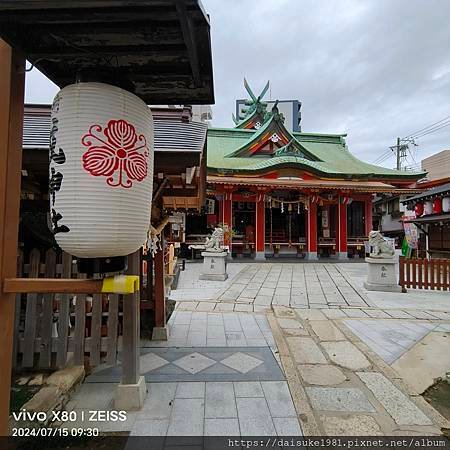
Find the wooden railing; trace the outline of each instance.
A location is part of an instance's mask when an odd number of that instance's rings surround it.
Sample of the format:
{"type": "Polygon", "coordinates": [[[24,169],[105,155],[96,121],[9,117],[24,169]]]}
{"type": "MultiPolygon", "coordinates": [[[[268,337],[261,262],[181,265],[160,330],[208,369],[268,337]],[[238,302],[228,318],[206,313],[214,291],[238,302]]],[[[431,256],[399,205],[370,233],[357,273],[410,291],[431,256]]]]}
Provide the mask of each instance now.
{"type": "Polygon", "coordinates": [[[433,259],[411,258],[399,257],[399,283],[403,289],[408,288],[439,290],[450,291],[450,260],[446,259],[433,259]]]}
{"type": "MultiPolygon", "coordinates": [[[[68,357],[72,352],[75,364],[87,364],[92,367],[104,362],[115,364],[118,350],[121,346],[123,321],[122,302],[122,294],[103,294],[95,293],[91,295],[81,294],[29,293],[16,295],[16,305],[14,331],[13,363],[15,367],[31,368],[35,367],[43,368],[64,367],[68,361],[68,357]]],[[[67,280],[71,278],[87,278],[84,274],[77,273],[76,264],[72,264],[72,257],[65,253],[58,253],[50,248],[43,256],[38,249],[34,249],[29,253],[26,263],[20,253],[18,260],[18,276],[32,278],[63,278],[67,280]]]]}

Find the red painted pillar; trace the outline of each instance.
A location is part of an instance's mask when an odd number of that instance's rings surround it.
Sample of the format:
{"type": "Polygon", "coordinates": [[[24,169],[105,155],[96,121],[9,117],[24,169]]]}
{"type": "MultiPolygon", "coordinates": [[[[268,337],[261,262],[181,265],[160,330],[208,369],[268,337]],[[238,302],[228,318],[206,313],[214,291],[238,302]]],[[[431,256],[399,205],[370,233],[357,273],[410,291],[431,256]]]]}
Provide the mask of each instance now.
{"type": "Polygon", "coordinates": [[[218,201],[218,223],[221,224],[223,223],[223,198],[219,198],[218,201]]]}
{"type": "Polygon", "coordinates": [[[232,217],[232,207],[233,203],[232,198],[232,192],[225,192],[223,202],[222,201],[223,211],[222,216],[224,225],[228,226],[229,233],[228,234],[228,239],[225,239],[224,245],[228,245],[230,254],[231,256],[232,246],[232,242],[231,233],[233,224],[232,217]]]}
{"type": "Polygon", "coordinates": [[[372,195],[365,200],[365,232],[366,236],[368,236],[373,227],[372,222],[372,207],[373,209],[372,202],[372,195]]]}
{"type": "Polygon", "coordinates": [[[265,203],[264,194],[258,192],[257,196],[256,207],[256,234],[255,241],[256,239],[255,260],[265,260],[265,203]]]}
{"type": "Polygon", "coordinates": [[[337,255],[339,259],[345,259],[348,257],[347,250],[347,204],[342,203],[343,201],[343,197],[339,197],[338,206],[337,216],[338,220],[337,234],[337,255]]]}
{"type": "Polygon", "coordinates": [[[307,259],[313,259],[311,260],[317,259],[317,204],[310,202],[307,214],[307,259]]]}

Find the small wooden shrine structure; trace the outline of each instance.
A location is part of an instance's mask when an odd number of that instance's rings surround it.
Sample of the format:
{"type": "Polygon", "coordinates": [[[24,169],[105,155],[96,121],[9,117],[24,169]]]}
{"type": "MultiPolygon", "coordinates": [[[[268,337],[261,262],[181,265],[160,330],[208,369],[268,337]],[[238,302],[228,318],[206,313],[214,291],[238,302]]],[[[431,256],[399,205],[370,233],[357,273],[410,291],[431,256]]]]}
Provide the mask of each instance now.
{"type": "MultiPolygon", "coordinates": [[[[22,293],[49,293],[98,294],[101,290],[101,280],[16,278],[22,151],[22,141],[25,65],[26,59],[60,87],[79,81],[96,81],[118,86],[136,95],[148,104],[210,104],[214,102],[209,19],[198,0],[176,0],[169,2],[154,0],[125,1],[119,0],[89,0],[69,3],[51,0],[16,0],[0,2],[0,141],[0,315],[3,324],[0,334],[3,349],[0,353],[0,435],[8,435],[9,404],[13,343],[14,316],[16,305],[16,295],[22,293]]],[[[124,333],[123,337],[122,384],[135,384],[139,377],[139,313],[137,292],[124,298],[124,333]]],[[[132,275],[139,273],[139,260],[135,254],[129,258],[128,273],[132,275]]]]}

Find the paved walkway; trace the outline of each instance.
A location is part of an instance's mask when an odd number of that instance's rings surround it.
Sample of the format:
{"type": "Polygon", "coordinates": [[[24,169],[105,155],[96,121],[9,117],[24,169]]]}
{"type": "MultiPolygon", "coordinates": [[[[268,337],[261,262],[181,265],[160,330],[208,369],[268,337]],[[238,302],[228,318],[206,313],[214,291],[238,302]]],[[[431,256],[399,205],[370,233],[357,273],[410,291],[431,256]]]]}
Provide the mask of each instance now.
{"type": "Polygon", "coordinates": [[[366,291],[362,285],[367,275],[366,263],[232,263],[227,265],[230,275],[226,282],[207,282],[197,280],[202,265],[198,263],[186,264],[186,270],[180,274],[178,288],[171,292],[171,298],[181,303],[181,308],[186,310],[211,311],[270,312],[272,305],[288,306],[295,309],[341,309],[349,317],[371,317],[420,318],[418,310],[427,312],[434,311],[436,316],[441,312],[450,311],[449,293],[442,291],[409,290],[407,294],[366,291]],[[373,312],[372,309],[378,309],[383,312],[373,312]],[[412,313],[404,312],[412,309],[412,313]]]}
{"type": "MultiPolygon", "coordinates": [[[[304,434],[349,435],[407,435],[412,434],[439,435],[442,427],[448,427],[449,423],[428,404],[400,373],[378,356],[375,350],[380,351],[385,358],[391,362],[409,347],[420,341],[420,337],[436,330],[449,338],[450,320],[444,324],[440,319],[425,323],[416,319],[400,322],[395,319],[389,321],[382,319],[381,330],[372,325],[372,330],[367,331],[366,326],[355,330],[355,321],[341,318],[330,319],[321,310],[298,310],[274,306],[274,314],[269,317],[285,372],[304,434]],[[390,349],[389,355],[384,352],[390,349]]],[[[420,361],[416,360],[414,370],[419,371],[420,361]]],[[[446,358],[447,371],[450,367],[450,359],[446,358]]],[[[376,323],[377,318],[363,322],[376,323]]],[[[440,353],[445,357],[445,352],[440,353]]]]}
{"type": "MultiPolygon", "coordinates": [[[[170,339],[161,343],[143,342],[141,357],[141,371],[147,382],[148,396],[141,411],[128,412],[126,422],[100,423],[100,432],[128,432],[132,435],[181,436],[203,436],[302,435],[301,430],[285,376],[280,365],[277,351],[269,323],[263,314],[187,312],[176,310],[170,320],[170,339]]],[[[120,367],[101,369],[89,376],[74,397],[68,407],[79,412],[94,408],[101,409],[113,409],[113,396],[122,371],[120,367]]],[[[72,427],[89,427],[89,423],[72,422],[64,425],[72,427]]]]}
{"type": "MultiPolygon", "coordinates": [[[[179,286],[172,294],[178,301],[169,323],[170,335],[168,342],[142,341],[141,372],[147,381],[148,397],[141,411],[129,412],[125,422],[100,423],[100,431],[125,431],[135,435],[179,436],[222,435],[402,435],[414,434],[439,435],[441,427],[450,426],[419,394],[450,369],[450,355],[447,349],[450,338],[450,303],[447,293],[422,291],[403,294],[371,293],[363,289],[365,264],[291,264],[287,263],[229,264],[231,277],[225,282],[197,282],[201,264],[190,264],[181,275],[179,286]]],[[[77,409],[113,409],[113,396],[121,371],[117,368],[103,368],[90,375],[67,407],[77,409]]],[[[70,423],[76,427],[90,424],[70,423]]]]}
{"type": "MultiPolygon", "coordinates": [[[[353,287],[337,264],[290,264],[282,263],[246,264],[232,263],[227,265],[230,275],[228,282],[219,288],[212,289],[208,288],[204,289],[204,282],[198,281],[198,275],[201,270],[201,264],[187,264],[187,269],[181,273],[178,288],[172,292],[171,298],[178,301],[203,300],[216,301],[222,303],[238,303],[242,305],[250,305],[247,310],[273,305],[282,305],[297,308],[317,308],[329,306],[370,306],[370,301],[353,287]]],[[[240,310],[246,310],[241,305],[240,310]]]]}

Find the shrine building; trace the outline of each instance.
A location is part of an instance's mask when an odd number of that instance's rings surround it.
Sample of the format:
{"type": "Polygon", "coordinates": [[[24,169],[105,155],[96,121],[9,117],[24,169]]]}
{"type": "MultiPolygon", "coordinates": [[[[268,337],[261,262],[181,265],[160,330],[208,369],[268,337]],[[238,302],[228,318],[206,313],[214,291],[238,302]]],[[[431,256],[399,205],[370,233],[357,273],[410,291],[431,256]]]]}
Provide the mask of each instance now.
{"type": "Polygon", "coordinates": [[[367,163],[356,158],[348,149],[344,134],[324,134],[290,131],[276,102],[269,108],[268,103],[262,100],[268,85],[257,98],[244,80],[245,86],[250,98],[241,109],[233,128],[209,128],[207,135],[207,150],[208,222],[210,226],[221,224],[225,227],[225,244],[229,246],[233,256],[249,256],[259,260],[274,256],[297,256],[312,260],[322,257],[332,256],[340,259],[364,255],[364,242],[372,228],[372,197],[378,193],[415,194],[415,182],[423,177],[424,173],[393,170],[367,163]]]}

